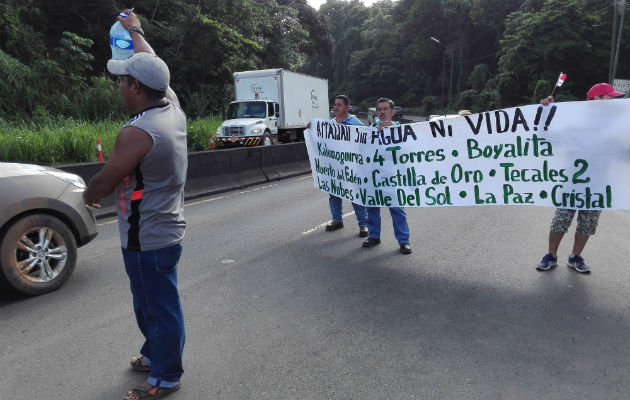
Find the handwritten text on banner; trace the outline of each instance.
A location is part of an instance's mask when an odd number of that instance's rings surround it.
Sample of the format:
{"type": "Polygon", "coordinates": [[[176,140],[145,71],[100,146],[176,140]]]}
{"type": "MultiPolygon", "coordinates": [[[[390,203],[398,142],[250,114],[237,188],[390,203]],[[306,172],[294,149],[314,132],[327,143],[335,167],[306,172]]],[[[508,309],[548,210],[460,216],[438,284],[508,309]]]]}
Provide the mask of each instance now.
{"type": "Polygon", "coordinates": [[[580,209],[630,209],[630,99],[555,103],[549,106],[531,105],[480,113],[456,118],[388,127],[380,131],[369,127],[342,125],[326,120],[314,119],[305,135],[315,187],[334,195],[367,206],[399,206],[406,207],[500,205],[531,205],[580,209]]]}

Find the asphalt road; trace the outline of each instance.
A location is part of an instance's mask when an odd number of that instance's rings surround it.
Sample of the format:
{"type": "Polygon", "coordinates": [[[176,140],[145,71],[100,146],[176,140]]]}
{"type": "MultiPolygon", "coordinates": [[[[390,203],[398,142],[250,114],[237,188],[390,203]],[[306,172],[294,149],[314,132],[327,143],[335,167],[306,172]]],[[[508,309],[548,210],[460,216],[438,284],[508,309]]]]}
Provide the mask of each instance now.
{"type": "MultiPolygon", "coordinates": [[[[325,233],[323,226],[330,217],[326,194],[314,189],[310,176],[304,176],[187,203],[186,214],[189,223],[179,275],[187,332],[183,388],[169,399],[585,399],[627,400],[630,396],[630,211],[607,211],[602,214],[599,231],[586,248],[585,256],[594,272],[586,277],[561,264],[552,272],[538,273],[533,267],[546,250],[546,238],[553,209],[533,207],[472,207],[408,209],[413,255],[400,255],[387,212],[383,213],[382,245],[372,249],[362,249],[354,215],[347,215],[345,229],[325,233]]],[[[112,219],[100,220],[100,233],[96,240],[80,250],[79,265],[71,280],[57,292],[29,299],[0,293],[0,399],[118,399],[146,375],[129,370],[127,360],[138,351],[142,339],[134,321],[127,279],[122,266],[117,228],[112,219]]],[[[572,242],[568,236],[560,249],[561,261],[566,259],[572,242]]],[[[349,214],[352,208],[346,201],[343,209],[349,214]]]]}

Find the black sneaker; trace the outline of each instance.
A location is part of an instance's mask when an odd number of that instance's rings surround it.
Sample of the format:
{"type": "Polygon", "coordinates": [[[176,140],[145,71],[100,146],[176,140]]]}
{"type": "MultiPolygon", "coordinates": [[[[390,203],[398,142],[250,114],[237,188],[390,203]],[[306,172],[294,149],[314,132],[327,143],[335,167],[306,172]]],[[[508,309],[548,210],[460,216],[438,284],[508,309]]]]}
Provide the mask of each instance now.
{"type": "Polygon", "coordinates": [[[363,226],[361,226],[359,230],[359,237],[367,237],[369,236],[369,232],[367,227],[363,226]]]}
{"type": "Polygon", "coordinates": [[[412,251],[411,247],[409,243],[405,243],[400,245],[400,252],[404,254],[411,254],[412,252],[412,251]]]}
{"type": "Polygon", "coordinates": [[[373,247],[381,243],[380,239],[369,237],[367,240],[362,243],[362,247],[367,248],[373,247]]]}
{"type": "Polygon", "coordinates": [[[330,224],[326,225],[325,230],[328,231],[334,231],[340,229],[344,227],[343,222],[336,221],[332,221],[330,224]]]}

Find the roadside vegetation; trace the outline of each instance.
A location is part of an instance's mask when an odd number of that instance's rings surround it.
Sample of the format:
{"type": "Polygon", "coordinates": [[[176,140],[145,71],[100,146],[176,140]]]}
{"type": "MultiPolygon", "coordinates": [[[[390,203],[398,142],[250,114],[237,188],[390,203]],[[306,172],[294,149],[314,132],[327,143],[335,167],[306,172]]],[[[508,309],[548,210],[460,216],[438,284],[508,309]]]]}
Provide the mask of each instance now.
{"type": "MultiPolygon", "coordinates": [[[[407,112],[422,115],[453,113],[461,109],[477,112],[534,103],[550,93],[560,72],[568,74],[567,82],[556,93],[557,101],[582,99],[592,83],[630,78],[630,17],[630,3],[613,0],[381,0],[368,7],[358,0],[326,0],[317,11],[304,0],[172,0],[168,1],[136,0],[133,4],[150,42],[171,69],[171,82],[190,121],[189,146],[192,151],[205,149],[215,125],[233,97],[233,72],[281,67],[329,79],[329,98],[346,93],[363,114],[380,97],[390,97],[407,112]],[[620,40],[618,67],[614,76],[612,68],[618,36],[620,40]]],[[[0,0],[0,159],[47,163],[94,160],[94,139],[100,134],[106,156],[112,140],[104,132],[114,135],[126,115],[119,102],[117,84],[104,68],[110,55],[109,30],[118,12],[130,4],[114,0],[94,2],[29,0],[0,0]]]]}
{"type": "MultiPolygon", "coordinates": [[[[107,159],[114,145],[117,132],[124,123],[124,119],[115,120],[107,119],[95,122],[82,121],[73,119],[47,118],[36,122],[12,122],[0,121],[0,161],[13,162],[21,162],[45,165],[59,165],[84,162],[94,162],[99,160],[97,149],[97,139],[100,139],[103,157],[107,159]]],[[[214,136],[215,131],[221,123],[221,117],[215,117],[195,118],[188,121],[188,148],[189,152],[210,150],[210,135],[214,136]]]]}

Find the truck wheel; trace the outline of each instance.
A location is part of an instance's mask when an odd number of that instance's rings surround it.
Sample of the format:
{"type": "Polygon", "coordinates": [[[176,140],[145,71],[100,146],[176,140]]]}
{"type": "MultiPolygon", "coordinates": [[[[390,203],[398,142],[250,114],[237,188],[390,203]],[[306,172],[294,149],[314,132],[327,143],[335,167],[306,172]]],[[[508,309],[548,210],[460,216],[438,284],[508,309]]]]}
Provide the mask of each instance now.
{"type": "Polygon", "coordinates": [[[261,142],[262,146],[270,146],[273,144],[270,132],[269,131],[265,131],[261,142]]]}
{"type": "Polygon", "coordinates": [[[287,135],[286,131],[280,131],[279,129],[277,139],[278,144],[279,143],[287,143],[291,141],[287,139],[287,135]]]}
{"type": "Polygon", "coordinates": [[[25,294],[32,295],[39,295],[56,289],[69,279],[75,268],[77,257],[77,247],[75,239],[69,227],[57,218],[44,214],[36,214],[26,216],[18,220],[9,227],[0,245],[0,270],[10,287],[25,294]]]}

